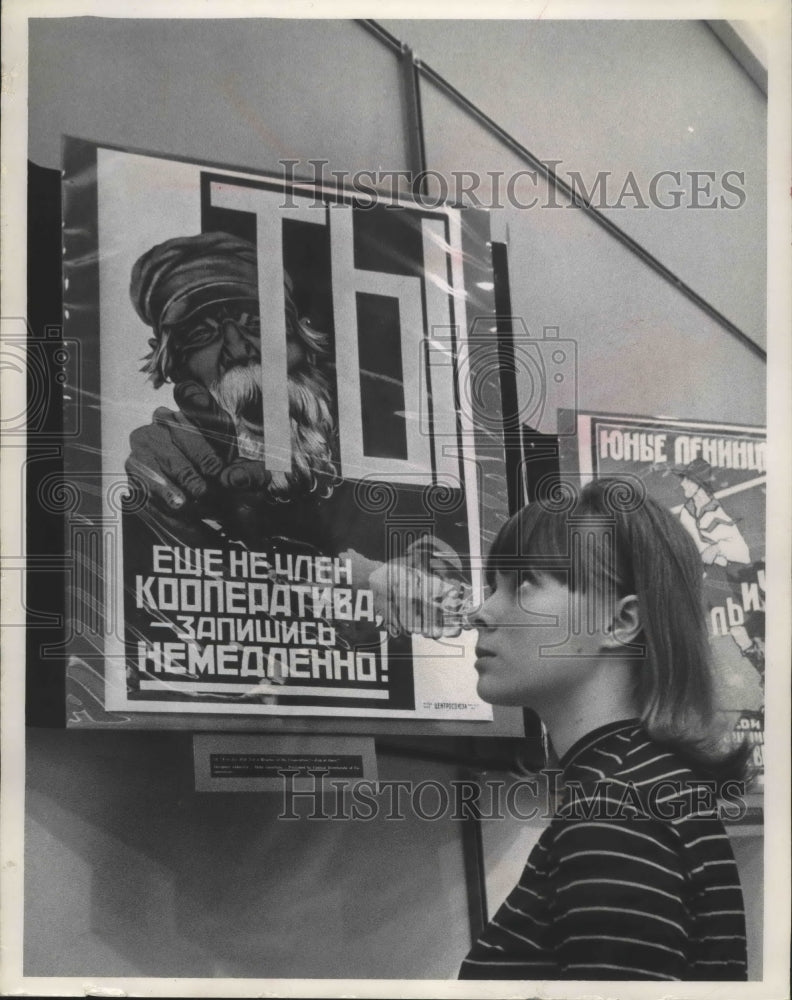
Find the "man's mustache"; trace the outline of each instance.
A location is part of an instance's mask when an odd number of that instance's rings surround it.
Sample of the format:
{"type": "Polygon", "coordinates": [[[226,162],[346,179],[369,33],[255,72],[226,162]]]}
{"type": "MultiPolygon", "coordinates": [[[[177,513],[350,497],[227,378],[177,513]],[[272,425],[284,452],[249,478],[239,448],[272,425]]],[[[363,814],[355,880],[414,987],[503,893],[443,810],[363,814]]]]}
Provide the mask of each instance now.
{"type": "Polygon", "coordinates": [[[213,382],[209,388],[212,395],[221,407],[235,417],[249,404],[261,399],[262,366],[259,362],[254,364],[237,365],[229,369],[218,379],[213,382]]]}
{"type": "MultiPolygon", "coordinates": [[[[274,473],[268,490],[277,495],[287,495],[292,489],[302,487],[306,490],[314,488],[316,474],[324,475],[323,495],[329,495],[337,472],[332,454],[334,423],[328,381],[319,371],[291,371],[288,376],[288,393],[292,440],[292,473],[274,473]]],[[[245,365],[237,365],[227,371],[209,387],[217,403],[231,415],[234,421],[240,456],[263,462],[263,394],[261,384],[262,366],[259,362],[245,365]]]]}

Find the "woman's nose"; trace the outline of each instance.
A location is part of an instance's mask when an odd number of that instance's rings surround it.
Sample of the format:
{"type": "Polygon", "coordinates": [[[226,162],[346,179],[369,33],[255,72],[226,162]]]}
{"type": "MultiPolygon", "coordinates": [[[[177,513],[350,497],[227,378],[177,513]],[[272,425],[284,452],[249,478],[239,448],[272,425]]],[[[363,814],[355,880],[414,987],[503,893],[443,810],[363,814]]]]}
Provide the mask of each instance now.
{"type": "Polygon", "coordinates": [[[471,626],[480,630],[492,627],[493,621],[491,606],[493,595],[489,595],[478,608],[469,615],[469,622],[471,626]]]}

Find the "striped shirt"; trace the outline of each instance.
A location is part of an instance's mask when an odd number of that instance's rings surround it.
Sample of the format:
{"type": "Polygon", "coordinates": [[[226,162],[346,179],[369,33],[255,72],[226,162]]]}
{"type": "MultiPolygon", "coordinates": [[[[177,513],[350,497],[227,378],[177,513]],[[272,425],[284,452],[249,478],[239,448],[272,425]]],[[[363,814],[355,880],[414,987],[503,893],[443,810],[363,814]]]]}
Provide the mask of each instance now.
{"type": "Polygon", "coordinates": [[[746,947],[743,897],[731,845],[718,814],[714,793],[675,753],[650,740],[636,719],[601,726],[577,742],[562,759],[563,798],[531,854],[517,885],[499,909],[462,963],[461,979],[682,980],[746,980],[746,947]]]}

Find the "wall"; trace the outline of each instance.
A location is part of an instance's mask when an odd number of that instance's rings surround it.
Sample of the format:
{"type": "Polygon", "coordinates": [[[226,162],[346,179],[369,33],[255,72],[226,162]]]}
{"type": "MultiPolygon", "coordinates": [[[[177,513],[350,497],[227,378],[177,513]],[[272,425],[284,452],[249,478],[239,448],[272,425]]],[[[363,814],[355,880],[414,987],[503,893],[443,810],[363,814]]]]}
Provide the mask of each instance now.
{"type": "MultiPolygon", "coordinates": [[[[252,795],[197,795],[191,788],[189,736],[181,734],[30,732],[27,749],[26,974],[452,977],[468,944],[461,833],[454,823],[291,824],[276,821],[273,801],[252,795]]],[[[587,179],[602,170],[650,172],[657,169],[746,170],[748,198],[740,212],[614,211],[619,223],[758,342],[763,339],[764,286],[762,181],[764,110],[754,86],[702,25],[692,23],[401,23],[396,32],[540,156],[560,158],[587,179]]],[[[280,158],[323,157],[340,169],[406,167],[406,147],[395,57],[352,22],[130,22],[77,18],[30,22],[30,158],[43,166],[58,167],[61,133],[272,171],[280,158]]],[[[764,368],[760,360],[576,209],[500,212],[496,223],[508,238],[513,306],[535,337],[549,324],[579,343],[578,404],[586,408],[753,423],[764,420],[764,368]]],[[[422,92],[429,166],[438,169],[520,169],[522,164],[428,84],[422,92]]],[[[492,908],[514,881],[537,829],[506,822],[486,825],[485,846],[492,908]]],[[[761,845],[754,841],[739,848],[752,923],[752,975],[760,969],[761,845]]],[[[385,756],[380,763],[382,777],[450,779],[451,770],[385,756]]]]}
{"type": "MultiPolygon", "coordinates": [[[[603,212],[758,343],[765,344],[766,151],[766,98],[702,21],[559,21],[536,19],[525,23],[460,21],[387,21],[383,24],[413,47],[416,53],[540,159],[559,161],[555,169],[565,179],[576,170],[590,192],[600,172],[609,172],[594,204],[620,205],[603,212]],[[736,209],[694,208],[687,171],[714,171],[717,183],[729,170],[744,174],[744,202],[736,209]],[[681,184],[688,192],[681,209],[658,208],[649,196],[650,179],[663,170],[682,172],[681,184]],[[634,174],[646,208],[630,197],[618,198],[629,173],[634,174]]],[[[471,149],[469,129],[458,132],[459,122],[440,131],[426,126],[435,140],[444,136],[459,148],[471,149]]],[[[657,200],[669,206],[670,178],[658,182],[657,200]]],[[[437,152],[429,157],[431,167],[438,167],[437,152]]],[[[701,196],[699,205],[713,201],[701,196]]]]}
{"type": "Polygon", "coordinates": [[[351,21],[195,21],[74,18],[32,20],[30,24],[29,158],[41,166],[60,167],[60,138],[63,134],[150,151],[278,172],[280,159],[326,158],[332,168],[354,170],[380,164],[395,169],[406,167],[396,58],[351,21]],[[83,53],[90,53],[91,72],[84,72],[83,53]]]}
{"type": "MultiPolygon", "coordinates": [[[[493,226],[508,242],[512,313],[523,319],[531,337],[541,337],[543,326],[559,326],[559,336],[576,340],[579,360],[576,375],[577,405],[583,409],[763,424],[765,420],[764,362],[728,334],[716,322],[581,211],[570,207],[563,195],[552,196],[543,179],[518,193],[522,200],[539,199],[536,207],[524,210],[510,206],[493,212],[493,226]],[[560,207],[541,207],[556,202],[560,207]]],[[[428,163],[452,182],[451,171],[459,169],[459,148],[466,149],[465,168],[485,176],[489,170],[504,170],[507,176],[526,165],[430,85],[423,90],[428,163]]],[[[555,432],[555,412],[545,411],[540,430],[555,432]]]]}
{"type": "MultiPolygon", "coordinates": [[[[26,906],[26,975],[303,978],[452,978],[469,945],[462,845],[457,823],[424,821],[407,809],[403,821],[386,821],[383,815],[369,821],[309,820],[312,802],[295,803],[300,820],[277,819],[285,807],[280,794],[194,793],[190,741],[187,734],[38,731],[30,733],[27,755],[26,906]]],[[[378,758],[379,778],[417,782],[429,778],[446,783],[456,772],[450,765],[427,765],[383,755],[378,758]]],[[[423,805],[428,812],[437,806],[430,790],[423,805]]],[[[332,798],[324,809],[329,813],[336,807],[332,798]]]]}

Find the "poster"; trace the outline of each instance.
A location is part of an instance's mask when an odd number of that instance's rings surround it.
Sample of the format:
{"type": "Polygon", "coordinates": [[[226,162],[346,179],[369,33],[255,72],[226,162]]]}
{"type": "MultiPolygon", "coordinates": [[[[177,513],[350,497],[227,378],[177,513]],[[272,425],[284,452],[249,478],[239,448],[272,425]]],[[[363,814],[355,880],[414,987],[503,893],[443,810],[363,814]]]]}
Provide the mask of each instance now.
{"type": "Polygon", "coordinates": [[[764,766],[765,617],[766,578],[765,517],[767,461],[766,433],[760,428],[656,418],[578,413],[578,468],[584,476],[628,475],[641,480],[649,494],[676,514],[696,545],[701,557],[708,630],[714,659],[717,707],[732,719],[735,744],[746,738],[753,747],[752,764],[761,771],[764,766]]]}
{"type": "Polygon", "coordinates": [[[64,139],[65,314],[67,335],[80,343],[84,368],[79,398],[96,401],[66,465],[78,486],[94,477],[94,510],[82,506],[67,519],[70,549],[82,568],[72,641],[70,722],[91,721],[85,693],[104,669],[104,710],[118,712],[377,717],[489,721],[493,710],[476,696],[472,631],[465,616],[479,599],[481,555],[489,518],[506,515],[490,502],[480,513],[474,404],[464,386],[476,383],[477,358],[490,352],[487,333],[468,336],[466,273],[473,261],[479,277],[491,275],[481,213],[469,224],[457,209],[429,209],[388,198],[123,150],[64,139]]]}

